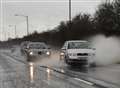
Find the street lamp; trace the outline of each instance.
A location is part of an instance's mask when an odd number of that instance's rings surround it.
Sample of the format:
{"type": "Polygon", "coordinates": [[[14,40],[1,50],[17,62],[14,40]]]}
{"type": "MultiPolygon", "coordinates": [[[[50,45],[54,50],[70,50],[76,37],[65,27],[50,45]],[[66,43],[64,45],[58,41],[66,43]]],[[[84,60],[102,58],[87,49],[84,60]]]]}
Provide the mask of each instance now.
{"type": "Polygon", "coordinates": [[[27,35],[29,35],[29,25],[28,20],[28,16],[15,14],[15,16],[21,16],[26,18],[27,30],[27,35]]]}
{"type": "Polygon", "coordinates": [[[14,27],[15,34],[15,38],[17,38],[17,36],[16,25],[9,25],[9,27],[14,27]]]}

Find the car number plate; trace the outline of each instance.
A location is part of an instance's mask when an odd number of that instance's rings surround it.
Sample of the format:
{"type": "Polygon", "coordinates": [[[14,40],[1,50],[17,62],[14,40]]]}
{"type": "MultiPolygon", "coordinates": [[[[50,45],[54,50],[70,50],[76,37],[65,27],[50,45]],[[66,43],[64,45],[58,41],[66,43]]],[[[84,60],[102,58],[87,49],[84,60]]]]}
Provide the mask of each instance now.
{"type": "Polygon", "coordinates": [[[86,60],[86,57],[78,57],[79,60],[86,60]]]}

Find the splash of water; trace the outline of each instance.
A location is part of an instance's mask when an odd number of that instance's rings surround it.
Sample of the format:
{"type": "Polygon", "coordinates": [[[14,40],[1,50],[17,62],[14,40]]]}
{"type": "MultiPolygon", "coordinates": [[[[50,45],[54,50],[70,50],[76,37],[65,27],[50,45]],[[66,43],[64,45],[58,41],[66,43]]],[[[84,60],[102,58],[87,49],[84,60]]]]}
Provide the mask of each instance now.
{"type": "Polygon", "coordinates": [[[120,62],[120,38],[114,36],[110,37],[106,37],[102,35],[98,35],[91,38],[91,39],[93,47],[97,48],[96,49],[96,52],[95,61],[97,65],[105,65],[114,64],[120,62]]]}

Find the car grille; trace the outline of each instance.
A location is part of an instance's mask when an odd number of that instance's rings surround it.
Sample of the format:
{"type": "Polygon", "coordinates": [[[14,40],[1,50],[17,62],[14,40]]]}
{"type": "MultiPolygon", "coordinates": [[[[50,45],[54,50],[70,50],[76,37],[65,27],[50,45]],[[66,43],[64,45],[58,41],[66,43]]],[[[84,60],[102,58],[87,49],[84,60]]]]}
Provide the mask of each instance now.
{"type": "Polygon", "coordinates": [[[88,53],[77,53],[77,56],[88,56],[88,53]]]}

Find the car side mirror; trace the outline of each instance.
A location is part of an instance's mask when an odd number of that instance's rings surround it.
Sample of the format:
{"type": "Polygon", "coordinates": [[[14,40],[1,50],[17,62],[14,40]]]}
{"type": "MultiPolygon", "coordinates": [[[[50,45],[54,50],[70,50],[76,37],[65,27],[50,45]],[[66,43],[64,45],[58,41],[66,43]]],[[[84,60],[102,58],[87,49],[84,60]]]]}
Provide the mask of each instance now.
{"type": "Polygon", "coordinates": [[[62,48],[61,50],[66,50],[66,48],[62,48]]]}

